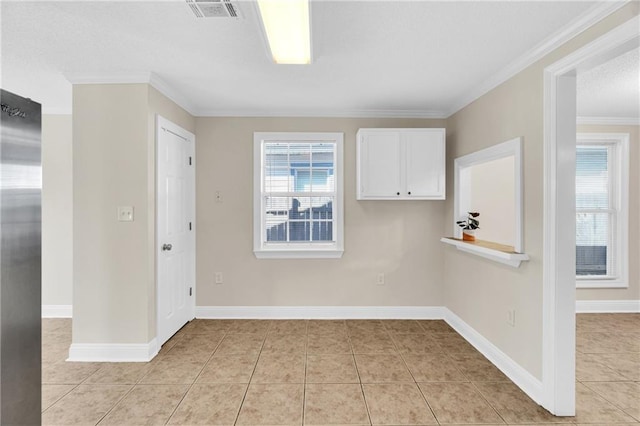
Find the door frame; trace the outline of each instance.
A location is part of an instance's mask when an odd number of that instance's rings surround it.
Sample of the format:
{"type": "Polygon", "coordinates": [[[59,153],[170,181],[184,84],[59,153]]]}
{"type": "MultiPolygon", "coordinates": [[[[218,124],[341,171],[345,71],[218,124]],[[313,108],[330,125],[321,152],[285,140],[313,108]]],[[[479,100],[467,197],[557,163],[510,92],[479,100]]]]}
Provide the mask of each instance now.
{"type": "Polygon", "coordinates": [[[158,151],[159,138],[162,131],[167,131],[185,140],[193,143],[192,162],[192,169],[193,177],[190,190],[192,194],[193,206],[193,221],[192,225],[193,237],[193,244],[191,249],[193,258],[191,264],[193,269],[192,274],[194,281],[192,285],[193,290],[188,316],[189,320],[195,318],[196,282],[195,283],[196,271],[196,243],[195,239],[196,225],[196,211],[195,207],[196,199],[196,192],[195,177],[196,169],[195,135],[169,120],[156,113],[155,134],[155,157],[154,161],[155,171],[154,175],[155,179],[154,192],[155,205],[154,248],[154,257],[155,265],[154,269],[155,283],[155,300],[156,338],[158,342],[158,350],[163,343],[160,338],[160,318],[159,305],[160,301],[159,280],[159,268],[158,247],[160,243],[159,238],[159,222],[158,218],[160,211],[158,207],[158,151]]]}
{"type": "Polygon", "coordinates": [[[576,309],[575,260],[575,163],[576,141],[576,74],[580,71],[589,69],[640,45],[640,16],[635,16],[597,39],[545,68],[544,73],[544,182],[543,269],[543,398],[542,405],[557,416],[575,416],[575,313],[576,309]]]}

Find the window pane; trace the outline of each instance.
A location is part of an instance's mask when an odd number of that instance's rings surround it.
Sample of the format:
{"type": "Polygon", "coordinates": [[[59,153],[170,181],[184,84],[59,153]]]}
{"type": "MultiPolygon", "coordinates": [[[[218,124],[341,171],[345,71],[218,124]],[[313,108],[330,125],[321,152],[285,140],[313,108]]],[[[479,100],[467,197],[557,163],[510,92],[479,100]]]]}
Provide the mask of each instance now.
{"type": "Polygon", "coordinates": [[[304,242],[317,241],[333,241],[333,197],[273,197],[267,196],[265,199],[266,215],[265,219],[266,241],[271,242],[293,242],[300,241],[304,242]]]}
{"type": "Polygon", "coordinates": [[[601,146],[597,147],[585,146],[578,146],[576,152],[576,209],[586,209],[609,208],[609,181],[608,158],[608,148],[601,146]]]}
{"type": "Polygon", "coordinates": [[[611,221],[610,214],[606,213],[577,213],[576,218],[576,275],[580,276],[591,275],[608,275],[612,273],[607,270],[607,260],[610,255],[608,248],[608,244],[611,230],[611,221]]]}

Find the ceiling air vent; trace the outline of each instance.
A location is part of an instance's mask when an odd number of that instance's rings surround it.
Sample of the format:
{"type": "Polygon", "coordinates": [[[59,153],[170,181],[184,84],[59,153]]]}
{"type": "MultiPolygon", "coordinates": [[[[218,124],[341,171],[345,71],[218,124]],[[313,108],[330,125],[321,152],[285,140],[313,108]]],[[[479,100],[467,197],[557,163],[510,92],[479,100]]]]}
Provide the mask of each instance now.
{"type": "Polygon", "coordinates": [[[240,18],[241,15],[236,1],[226,0],[185,0],[197,18],[210,18],[214,17],[223,18],[240,18]]]}

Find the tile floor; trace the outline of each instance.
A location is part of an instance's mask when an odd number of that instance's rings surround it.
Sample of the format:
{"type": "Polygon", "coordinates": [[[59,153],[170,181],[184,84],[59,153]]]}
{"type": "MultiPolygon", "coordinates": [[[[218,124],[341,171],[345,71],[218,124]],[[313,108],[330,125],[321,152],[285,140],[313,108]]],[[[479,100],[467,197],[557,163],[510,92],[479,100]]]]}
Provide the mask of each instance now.
{"type": "Polygon", "coordinates": [[[556,418],[534,403],[478,352],[442,321],[312,321],[194,320],[164,345],[159,355],[150,363],[72,363],[64,362],[71,339],[71,320],[43,320],[43,425],[58,425],[311,425],[548,424],[640,424],[640,314],[590,314],[577,316],[577,414],[575,418],[556,418]]]}

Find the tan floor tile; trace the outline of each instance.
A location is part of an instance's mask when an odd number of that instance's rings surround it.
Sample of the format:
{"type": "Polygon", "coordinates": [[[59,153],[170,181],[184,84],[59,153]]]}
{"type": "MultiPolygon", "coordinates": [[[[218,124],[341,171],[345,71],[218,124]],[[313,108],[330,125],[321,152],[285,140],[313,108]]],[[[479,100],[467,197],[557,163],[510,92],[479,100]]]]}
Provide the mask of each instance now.
{"type": "Polygon", "coordinates": [[[347,335],[347,330],[346,325],[344,320],[310,320],[308,323],[308,334],[318,334],[341,335],[347,335]]]}
{"type": "Polygon", "coordinates": [[[302,425],[304,385],[300,384],[251,384],[248,390],[237,421],[237,425],[302,425]]]}
{"type": "Polygon", "coordinates": [[[185,334],[183,334],[177,335],[177,334],[173,336],[162,345],[158,353],[158,356],[162,356],[172,349],[185,334]]]}
{"type": "Polygon", "coordinates": [[[262,349],[262,353],[283,354],[304,354],[306,350],[307,335],[291,334],[270,334],[265,341],[262,349]]]}
{"type": "Polygon", "coordinates": [[[359,383],[359,379],[354,360],[353,355],[341,355],[330,354],[326,355],[307,355],[306,380],[307,383],[359,383]]]}
{"type": "Polygon", "coordinates": [[[603,364],[599,362],[590,354],[576,353],[576,380],[584,382],[601,381],[623,381],[627,380],[625,377],[603,364]]]}
{"type": "Polygon", "coordinates": [[[54,364],[42,365],[42,384],[79,384],[85,380],[99,369],[103,364],[98,363],[68,362],[65,361],[54,364]]]}
{"type": "Polygon", "coordinates": [[[634,382],[598,382],[594,383],[587,383],[584,385],[608,401],[615,405],[619,408],[624,409],[640,408],[640,383],[634,382]]]}
{"type": "Polygon", "coordinates": [[[418,323],[425,332],[433,332],[437,333],[442,332],[455,332],[455,330],[448,325],[445,321],[441,320],[419,320],[418,323]]]}
{"type": "Polygon", "coordinates": [[[620,410],[590,389],[588,389],[584,384],[576,383],[576,416],[575,418],[577,423],[621,423],[634,421],[634,419],[620,410]]]}
{"type": "Polygon", "coordinates": [[[105,363],[102,367],[86,380],[85,384],[135,384],[145,375],[150,371],[153,365],[149,363],[105,363]]]}
{"type": "Polygon", "coordinates": [[[340,334],[336,335],[310,334],[308,336],[307,351],[310,354],[348,354],[352,353],[351,345],[349,339],[346,335],[340,334]]]}
{"type": "Polygon", "coordinates": [[[392,333],[400,333],[404,334],[409,333],[423,333],[424,331],[417,321],[411,320],[387,320],[382,323],[388,331],[392,333]]]}
{"type": "Polygon", "coordinates": [[[497,383],[487,382],[476,382],[475,386],[489,403],[507,423],[541,423],[546,422],[551,423],[566,422],[570,422],[573,420],[556,417],[551,414],[533,401],[513,383],[501,382],[497,383]]]}
{"type": "Polygon", "coordinates": [[[209,320],[197,319],[192,321],[184,327],[185,334],[205,334],[225,332],[228,330],[231,322],[230,320],[209,320]]]}
{"type": "Polygon", "coordinates": [[[420,334],[396,334],[392,336],[395,343],[400,353],[414,354],[425,353],[442,352],[441,348],[431,336],[427,334],[422,333],[420,334]]]}
{"type": "Polygon", "coordinates": [[[364,384],[363,387],[366,403],[370,414],[372,425],[415,425],[438,424],[434,416],[415,383],[410,384],[364,384]]]}
{"type": "Polygon", "coordinates": [[[243,384],[197,384],[193,385],[172,416],[168,423],[170,425],[233,425],[235,422],[246,391],[247,385],[243,384]]]}
{"type": "Polygon", "coordinates": [[[65,345],[58,348],[42,348],[41,361],[43,365],[48,364],[52,364],[66,361],[68,359],[69,351],[69,346],[65,345]]]}
{"type": "Polygon", "coordinates": [[[623,313],[610,314],[608,313],[599,313],[597,314],[580,314],[576,316],[576,324],[578,332],[637,332],[640,328],[640,314],[634,313],[627,314],[623,313]]]}
{"type": "Polygon", "coordinates": [[[447,354],[457,369],[458,369],[471,381],[488,381],[492,382],[505,381],[510,381],[504,374],[479,352],[470,352],[466,353],[462,353],[451,353],[447,354]]]}
{"type": "Polygon", "coordinates": [[[363,334],[351,335],[350,338],[354,353],[361,354],[396,354],[397,352],[396,346],[391,338],[388,334],[377,333],[375,334],[363,334]]]}
{"type": "Polygon", "coordinates": [[[386,332],[387,330],[382,321],[378,320],[347,320],[346,323],[347,329],[349,334],[364,334],[386,332]]]}
{"type": "Polygon", "coordinates": [[[622,353],[620,354],[591,354],[589,357],[612,369],[629,380],[640,381],[640,353],[622,353]]]}
{"type": "Polygon", "coordinates": [[[272,322],[268,320],[232,320],[229,324],[227,331],[229,333],[242,333],[259,334],[264,335],[269,331],[272,322]]]}
{"type": "Polygon", "coordinates": [[[451,382],[456,381],[467,381],[468,379],[460,372],[445,353],[432,353],[430,354],[405,354],[403,357],[415,381],[420,382],[445,381],[451,382]]]}
{"type": "Polygon", "coordinates": [[[100,425],[115,425],[119,426],[126,425],[132,426],[137,425],[165,425],[167,421],[189,388],[187,385],[138,385],[119,402],[107,415],[100,423],[100,425]]]}
{"type": "Polygon", "coordinates": [[[275,355],[271,354],[261,354],[258,361],[251,383],[304,383],[305,365],[305,355],[299,354],[288,355],[280,354],[275,355]]]}
{"type": "Polygon", "coordinates": [[[80,385],[63,397],[44,412],[42,416],[42,425],[64,425],[95,424],[133,387],[126,385],[80,385]]]}
{"type": "Polygon", "coordinates": [[[640,333],[622,333],[600,332],[582,332],[576,334],[576,350],[583,353],[615,353],[640,352],[640,333]]]}
{"type": "Polygon", "coordinates": [[[249,383],[257,362],[257,355],[253,354],[245,355],[213,356],[207,363],[195,383],[249,383]]]}
{"type": "Polygon", "coordinates": [[[362,383],[408,382],[413,382],[414,380],[400,355],[389,355],[357,354],[355,357],[359,375],[362,383]]]}
{"type": "Polygon", "coordinates": [[[441,347],[444,352],[449,353],[478,353],[478,351],[461,336],[456,333],[430,333],[429,335],[433,337],[436,343],[441,347]]]}
{"type": "Polygon", "coordinates": [[[146,376],[145,375],[139,383],[143,384],[192,384],[204,366],[204,362],[194,361],[178,361],[170,359],[163,359],[158,361],[146,376]]]}
{"type": "Polygon", "coordinates": [[[308,320],[274,320],[269,330],[269,334],[294,334],[303,335],[307,334],[307,328],[308,320]]]}
{"type": "Polygon", "coordinates": [[[41,406],[43,411],[50,407],[54,403],[75,388],[76,385],[48,385],[44,384],[46,385],[42,385],[42,399],[41,406]]]}
{"type": "Polygon", "coordinates": [[[307,384],[305,390],[304,425],[327,425],[368,424],[369,420],[361,386],[357,384],[307,384]]]}
{"type": "Polygon", "coordinates": [[[42,323],[41,330],[43,335],[49,335],[55,333],[70,333],[72,325],[72,318],[43,318],[42,323]]]}
{"type": "Polygon", "coordinates": [[[468,424],[495,423],[501,423],[502,420],[498,414],[486,401],[475,388],[471,383],[419,383],[419,387],[432,409],[439,423],[464,423],[468,424]]]}
{"type": "Polygon", "coordinates": [[[249,353],[257,353],[261,350],[265,337],[259,334],[243,334],[227,334],[215,351],[215,355],[229,355],[238,354],[243,355],[249,353]]]}

